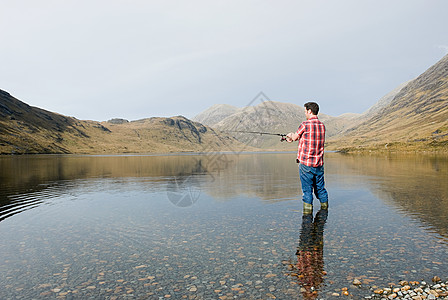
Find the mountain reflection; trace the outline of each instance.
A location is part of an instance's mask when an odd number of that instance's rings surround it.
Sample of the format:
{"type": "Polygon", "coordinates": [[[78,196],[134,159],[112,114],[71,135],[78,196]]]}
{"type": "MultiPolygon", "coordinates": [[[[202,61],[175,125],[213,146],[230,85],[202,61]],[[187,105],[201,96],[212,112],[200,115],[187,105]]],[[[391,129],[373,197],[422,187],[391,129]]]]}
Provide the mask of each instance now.
{"type": "Polygon", "coordinates": [[[318,296],[318,292],[324,280],[324,263],[323,256],[324,242],[323,237],[324,229],[328,214],[328,210],[320,210],[313,219],[313,214],[304,214],[302,218],[302,225],[300,233],[300,239],[296,254],[297,258],[297,263],[291,266],[292,270],[290,274],[296,278],[302,287],[301,291],[304,298],[307,299],[316,299],[318,296]]]}
{"type": "Polygon", "coordinates": [[[87,181],[92,182],[96,180],[108,178],[148,178],[154,186],[162,185],[176,177],[187,177],[191,174],[205,172],[200,160],[187,155],[182,156],[176,155],[154,156],[55,156],[44,155],[40,156],[0,157],[0,221],[13,215],[37,206],[52,198],[65,194],[87,181]]]}
{"type": "MultiPolygon", "coordinates": [[[[197,190],[212,197],[217,201],[226,201],[242,195],[257,198],[267,202],[273,202],[289,200],[300,200],[301,196],[295,153],[215,153],[211,154],[186,154],[135,156],[96,156],[44,155],[12,157],[0,157],[0,221],[10,215],[39,205],[53,195],[63,194],[75,188],[82,182],[112,178],[141,178],[151,183],[151,188],[172,192],[170,201],[177,203],[181,206],[187,206],[197,200],[197,190]],[[189,199],[185,198],[186,202],[179,202],[184,194],[182,189],[188,189],[192,185],[194,189],[189,189],[189,199]]],[[[448,157],[441,155],[344,155],[337,153],[326,153],[325,160],[326,181],[330,192],[333,188],[358,189],[362,186],[369,189],[388,205],[428,225],[443,237],[448,237],[448,168],[448,157]]]]}
{"type": "Polygon", "coordinates": [[[432,228],[443,237],[448,238],[448,191],[448,156],[441,154],[395,154],[373,155],[340,155],[332,154],[339,159],[327,160],[326,175],[330,174],[338,176],[350,174],[355,176],[345,179],[349,185],[365,185],[380,199],[388,205],[394,207],[403,213],[414,218],[432,228]]]}

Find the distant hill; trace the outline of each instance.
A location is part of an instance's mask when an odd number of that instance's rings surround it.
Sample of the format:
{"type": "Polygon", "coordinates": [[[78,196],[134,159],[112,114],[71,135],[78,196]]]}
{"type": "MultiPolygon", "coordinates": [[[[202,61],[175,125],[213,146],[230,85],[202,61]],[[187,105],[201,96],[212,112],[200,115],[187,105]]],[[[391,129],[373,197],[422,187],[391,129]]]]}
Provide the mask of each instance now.
{"type": "Polygon", "coordinates": [[[166,118],[150,118],[131,122],[121,119],[114,119],[109,122],[84,121],[62,115],[31,106],[15,98],[5,91],[0,90],[0,154],[69,153],[128,153],[202,151],[233,151],[249,148],[228,135],[217,133],[211,128],[181,116],[166,118]]]}
{"type": "Polygon", "coordinates": [[[356,126],[329,139],[329,148],[351,150],[404,148],[409,149],[448,150],[448,54],[438,62],[417,78],[391,92],[392,96],[378,109],[373,108],[367,112],[367,118],[356,126]]]}

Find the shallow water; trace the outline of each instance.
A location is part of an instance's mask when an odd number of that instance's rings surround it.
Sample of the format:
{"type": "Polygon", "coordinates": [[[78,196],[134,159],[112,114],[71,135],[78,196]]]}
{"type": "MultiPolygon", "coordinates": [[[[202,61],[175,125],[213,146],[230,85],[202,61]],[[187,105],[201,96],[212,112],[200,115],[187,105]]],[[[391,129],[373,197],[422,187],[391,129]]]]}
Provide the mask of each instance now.
{"type": "Polygon", "coordinates": [[[0,299],[60,297],[70,299],[158,298],[217,299],[221,297],[247,299],[297,299],[332,298],[331,294],[346,286],[355,298],[369,295],[369,286],[383,286],[403,280],[430,280],[435,274],[445,280],[448,276],[448,160],[447,156],[409,155],[368,156],[327,153],[325,159],[326,184],[330,197],[328,215],[315,200],[314,216],[302,216],[297,166],[294,153],[260,153],[253,154],[166,155],[162,156],[28,156],[0,158],[0,299]],[[360,289],[350,284],[357,277],[363,284],[360,289]]]}

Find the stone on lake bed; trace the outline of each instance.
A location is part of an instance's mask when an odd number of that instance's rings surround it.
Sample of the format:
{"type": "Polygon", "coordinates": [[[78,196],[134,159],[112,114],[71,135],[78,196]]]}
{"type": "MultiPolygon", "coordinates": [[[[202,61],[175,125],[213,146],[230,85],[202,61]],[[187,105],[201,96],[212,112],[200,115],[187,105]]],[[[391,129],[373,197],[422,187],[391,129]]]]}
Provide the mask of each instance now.
{"type": "Polygon", "coordinates": [[[136,266],[135,269],[138,269],[145,268],[148,266],[146,265],[138,265],[140,266],[136,266]]]}
{"type": "Polygon", "coordinates": [[[355,285],[361,285],[362,284],[360,280],[356,279],[354,279],[352,284],[355,285]]]}
{"type": "Polygon", "coordinates": [[[192,292],[196,292],[198,290],[196,286],[194,286],[190,288],[189,291],[192,292]]]}
{"type": "Polygon", "coordinates": [[[401,290],[402,292],[410,290],[412,288],[408,285],[406,285],[402,287],[401,290]]]}

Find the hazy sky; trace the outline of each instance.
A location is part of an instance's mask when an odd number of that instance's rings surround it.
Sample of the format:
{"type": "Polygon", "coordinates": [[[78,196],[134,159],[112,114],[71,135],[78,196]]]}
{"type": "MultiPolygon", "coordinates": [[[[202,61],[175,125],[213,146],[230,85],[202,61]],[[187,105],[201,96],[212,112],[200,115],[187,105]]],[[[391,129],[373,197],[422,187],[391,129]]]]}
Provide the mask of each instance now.
{"type": "Polygon", "coordinates": [[[80,119],[103,120],[120,117],[132,120],[148,117],[183,115],[190,118],[214,104],[225,103],[240,107],[246,106],[261,90],[272,100],[300,104],[313,99],[321,105],[321,112],[335,116],[347,112],[363,112],[398,85],[419,75],[448,53],[448,1],[415,0],[262,1],[213,1],[175,1],[125,0],[121,1],[45,0],[0,0],[0,87],[28,104],[80,119]]]}

